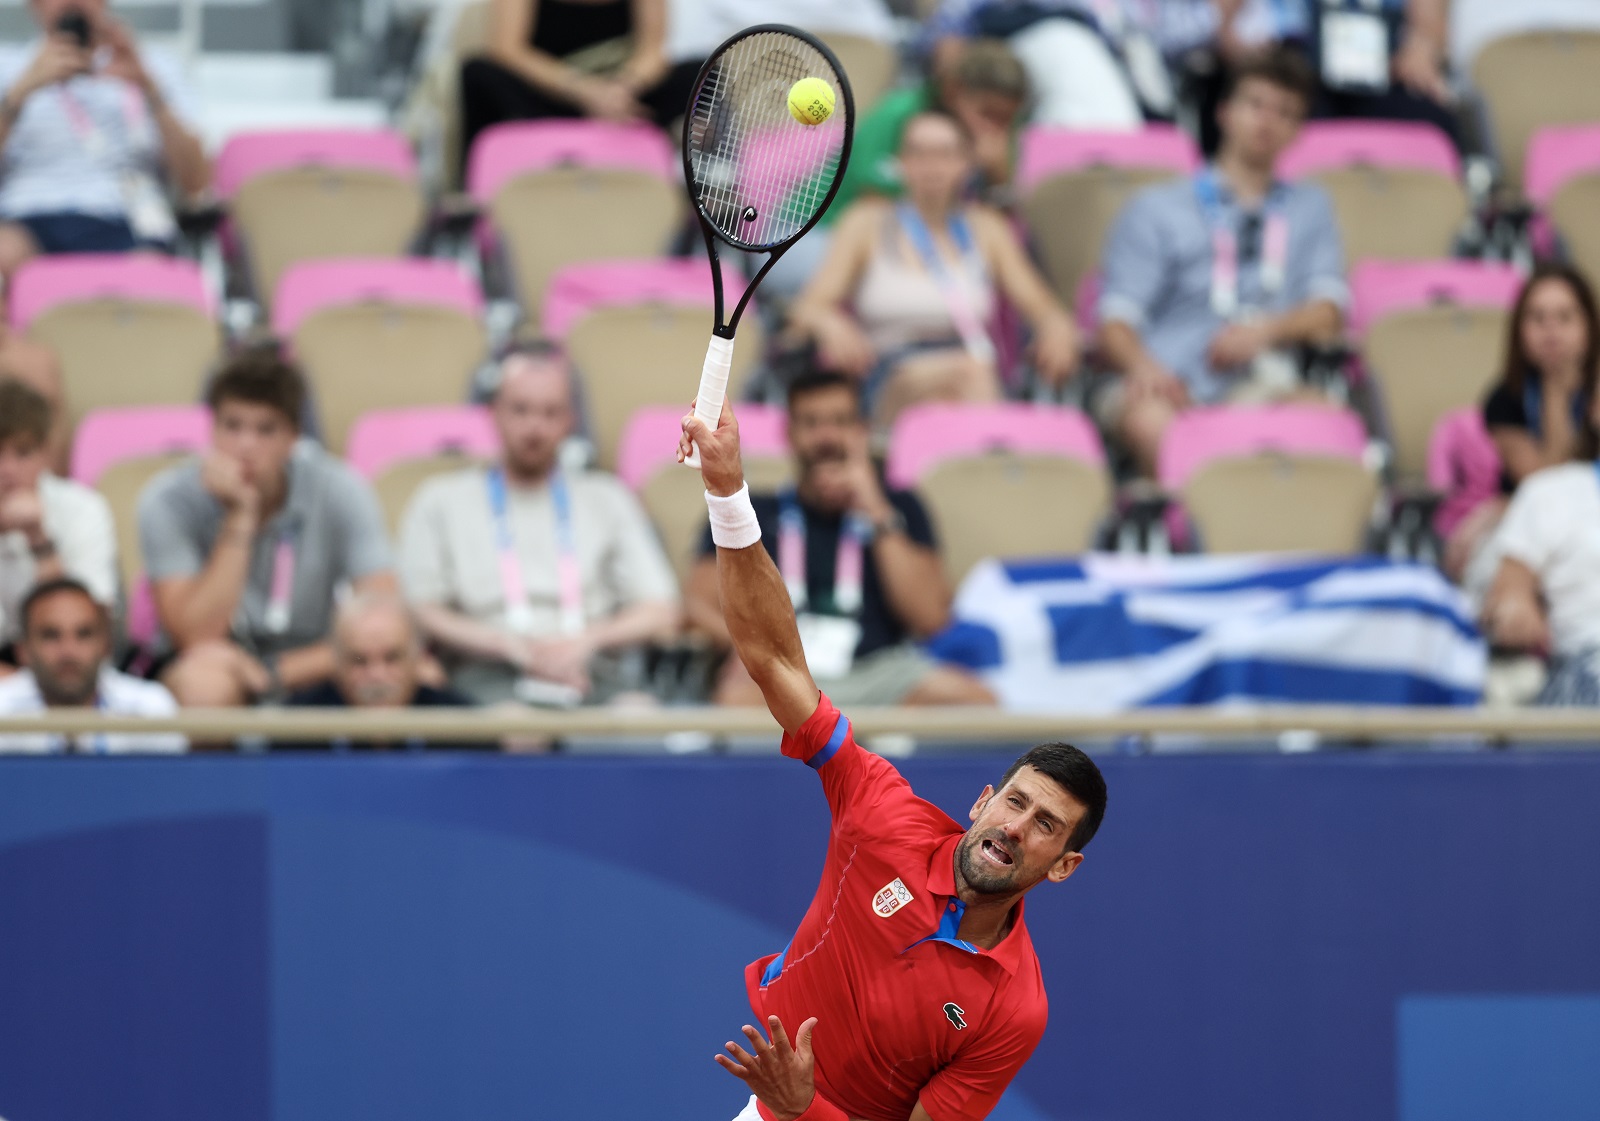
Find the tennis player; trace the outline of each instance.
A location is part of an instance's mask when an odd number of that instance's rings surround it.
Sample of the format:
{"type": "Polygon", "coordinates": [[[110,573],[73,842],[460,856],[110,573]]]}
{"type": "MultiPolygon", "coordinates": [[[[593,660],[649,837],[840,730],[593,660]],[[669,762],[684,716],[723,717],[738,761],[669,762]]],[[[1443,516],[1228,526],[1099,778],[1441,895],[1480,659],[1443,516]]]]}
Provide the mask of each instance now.
{"type": "Polygon", "coordinates": [[[747,1085],[753,1096],[736,1121],[973,1121],[987,1116],[1042,1037],[1048,1008],[1039,964],[1024,921],[1023,895],[1037,884],[1068,880],[1103,817],[1107,790],[1097,766],[1081,751],[1060,743],[1030,749],[976,799],[966,831],[937,807],[915,796],[893,765],[856,745],[849,724],[811,679],[785,583],[765,550],[741,471],[737,422],[726,404],[715,432],[691,414],[685,417],[679,459],[698,446],[717,557],[720,597],[735,648],[785,733],[781,751],[817,770],[833,817],[820,888],[786,949],[749,965],[745,975],[753,1009],[771,1036],[746,1025],[747,1048],[730,1041],[715,1060],[747,1085]]]}

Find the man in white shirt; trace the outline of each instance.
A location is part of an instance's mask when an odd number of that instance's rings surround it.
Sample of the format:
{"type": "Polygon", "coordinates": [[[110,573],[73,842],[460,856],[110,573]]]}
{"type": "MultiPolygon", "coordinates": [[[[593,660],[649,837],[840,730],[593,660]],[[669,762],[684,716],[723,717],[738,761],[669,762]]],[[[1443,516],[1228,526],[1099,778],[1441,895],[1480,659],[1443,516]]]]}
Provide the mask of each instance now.
{"type": "Polygon", "coordinates": [[[500,463],[431,479],[420,488],[402,520],[400,565],[403,585],[426,635],[442,649],[455,687],[483,704],[516,698],[539,703],[574,703],[581,699],[600,700],[629,689],[622,652],[675,631],[679,621],[679,590],[670,564],[636,499],[613,475],[562,469],[558,454],[575,421],[569,372],[560,353],[542,344],[516,348],[502,360],[492,411],[502,448],[500,463]]]}
{"type": "Polygon", "coordinates": [[[1501,559],[1482,611],[1484,631],[1498,647],[1549,651],[1553,658],[1551,678],[1537,704],[1600,706],[1600,464],[1576,462],[1540,470],[1521,482],[1491,545],[1501,559]]]}
{"type": "Polygon", "coordinates": [[[210,168],[194,123],[194,108],[175,63],[154,52],[141,52],[128,28],[107,13],[105,0],[30,0],[30,10],[45,36],[34,43],[0,48],[0,276],[9,278],[27,258],[38,253],[115,252],[171,242],[175,229],[165,192],[169,187],[184,196],[196,194],[209,183],[210,168]]]}
{"type": "MultiPolygon", "coordinates": [[[[82,583],[60,577],[37,585],[22,604],[23,635],[17,647],[26,668],[0,682],[0,725],[5,717],[41,714],[51,709],[94,708],[109,714],[160,717],[175,714],[178,706],[164,687],[120,673],[109,666],[110,630],[108,614],[82,583]]],[[[188,746],[182,736],[163,733],[139,734],[113,733],[75,736],[69,743],[64,737],[47,735],[0,735],[0,752],[44,753],[70,751],[85,753],[180,752],[188,746]]]]}
{"type": "Polygon", "coordinates": [[[47,441],[51,421],[49,404],[32,388],[14,380],[0,379],[0,677],[15,668],[15,658],[9,649],[20,631],[19,605],[32,586],[68,575],[84,584],[98,603],[108,608],[115,600],[117,589],[114,528],[111,512],[104,498],[91,489],[47,473],[47,441]]]}

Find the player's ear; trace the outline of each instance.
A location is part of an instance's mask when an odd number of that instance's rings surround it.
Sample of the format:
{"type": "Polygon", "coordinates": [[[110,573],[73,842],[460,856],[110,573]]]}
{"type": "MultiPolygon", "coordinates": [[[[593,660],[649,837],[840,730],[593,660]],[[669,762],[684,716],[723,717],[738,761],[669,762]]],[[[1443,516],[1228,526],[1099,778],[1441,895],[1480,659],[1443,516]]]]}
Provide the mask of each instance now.
{"type": "Polygon", "coordinates": [[[1059,883],[1070,877],[1083,861],[1083,855],[1079,852],[1066,852],[1055,862],[1047,873],[1047,878],[1053,883],[1059,883]]]}
{"type": "Polygon", "coordinates": [[[969,812],[969,820],[975,822],[993,795],[995,790],[991,784],[986,786],[969,812]]]}

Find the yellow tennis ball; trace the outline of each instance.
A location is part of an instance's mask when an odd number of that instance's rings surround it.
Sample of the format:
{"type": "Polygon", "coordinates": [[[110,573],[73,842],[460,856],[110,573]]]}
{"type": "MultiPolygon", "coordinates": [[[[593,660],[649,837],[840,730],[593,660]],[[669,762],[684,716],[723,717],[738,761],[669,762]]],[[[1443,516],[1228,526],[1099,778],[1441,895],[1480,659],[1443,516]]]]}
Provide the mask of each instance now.
{"type": "Polygon", "coordinates": [[[788,104],[792,116],[800,123],[809,126],[819,125],[830,117],[835,107],[835,94],[831,85],[821,78],[807,77],[796,82],[789,91],[788,104]]]}

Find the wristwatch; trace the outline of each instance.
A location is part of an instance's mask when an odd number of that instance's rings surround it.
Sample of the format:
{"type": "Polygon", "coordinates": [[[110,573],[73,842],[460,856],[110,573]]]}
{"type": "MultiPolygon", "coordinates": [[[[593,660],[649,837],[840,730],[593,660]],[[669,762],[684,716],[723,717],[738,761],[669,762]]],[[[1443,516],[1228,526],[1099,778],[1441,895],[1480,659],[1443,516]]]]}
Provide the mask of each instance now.
{"type": "Polygon", "coordinates": [[[898,533],[906,533],[907,525],[904,517],[900,510],[892,507],[890,513],[872,524],[875,537],[898,533]]]}

